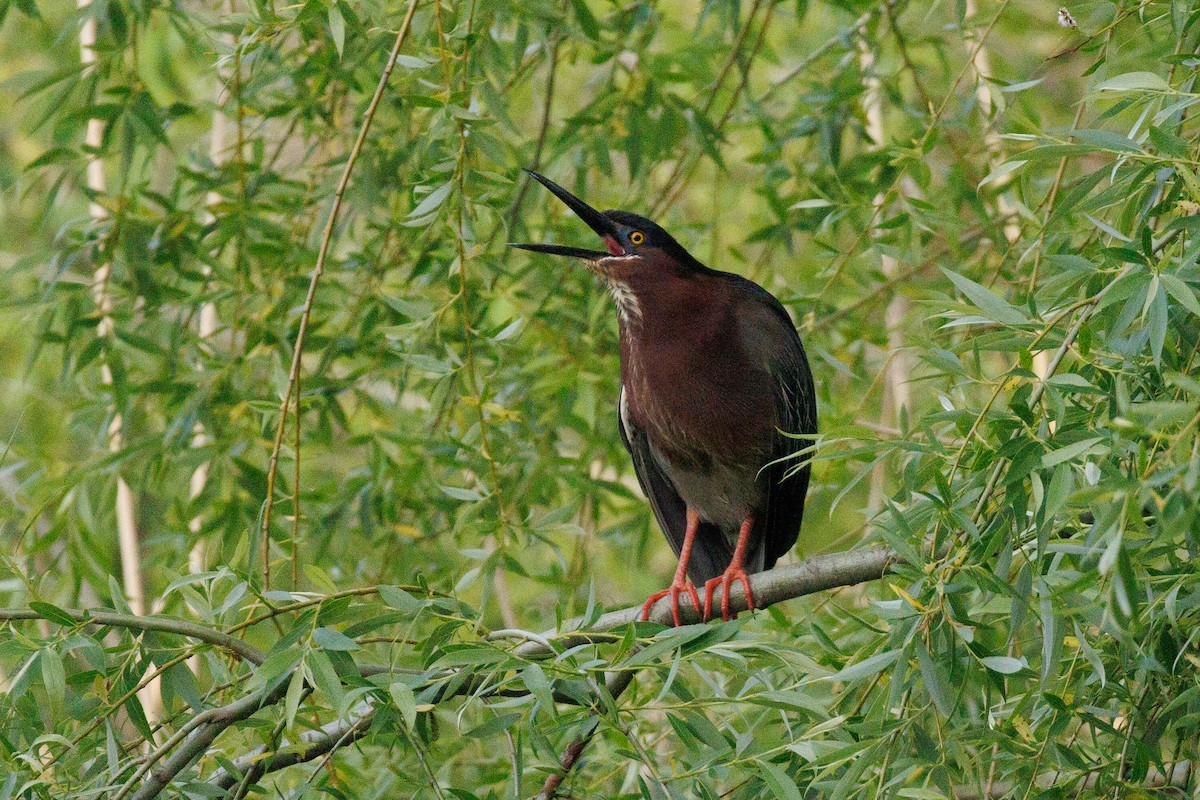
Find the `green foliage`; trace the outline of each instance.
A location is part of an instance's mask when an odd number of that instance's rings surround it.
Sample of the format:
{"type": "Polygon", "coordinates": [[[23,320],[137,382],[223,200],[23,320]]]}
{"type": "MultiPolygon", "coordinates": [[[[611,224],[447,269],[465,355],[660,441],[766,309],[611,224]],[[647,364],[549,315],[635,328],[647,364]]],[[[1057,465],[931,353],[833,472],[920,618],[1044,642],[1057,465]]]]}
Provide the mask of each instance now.
{"type": "Polygon", "coordinates": [[[588,744],[562,789],[575,798],[1138,797],[1170,779],[1192,795],[1200,729],[1199,552],[1200,167],[1196,131],[1197,8],[1183,0],[1074,6],[1075,29],[1056,26],[1053,8],[1031,3],[890,4],[475,2],[420,4],[350,176],[310,312],[295,416],[289,415],[271,499],[270,459],[310,280],[338,185],[408,4],[185,4],[1,1],[0,137],[0,532],[10,544],[0,561],[0,797],[146,797],[163,774],[171,796],[526,797],[535,795],[572,741],[588,744]],[[616,315],[586,271],[507,249],[506,241],[587,242],[588,230],[518,171],[533,164],[592,203],[651,214],[706,263],[759,280],[795,313],[817,374],[823,431],[800,555],[845,549],[865,538],[891,547],[904,562],[882,582],[781,604],[734,622],[666,629],[651,623],[607,625],[601,615],[664,586],[673,566],[616,435],[616,315]],[[151,622],[130,614],[115,531],[119,479],[133,489],[151,622]],[[896,337],[910,360],[911,407],[878,423],[896,337]],[[886,141],[876,147],[864,109],[878,77],[886,141]],[[96,64],[82,69],[78,34],[96,23],[96,64]],[[590,637],[531,633],[575,617],[590,637]],[[105,265],[110,331],[90,287],[105,265]],[[138,690],[156,674],[162,711],[138,690]],[[98,155],[106,178],[102,192],[86,173],[98,155]],[[98,149],[84,146],[89,120],[103,132],[98,149]],[[269,566],[260,556],[269,502],[269,566]]]}

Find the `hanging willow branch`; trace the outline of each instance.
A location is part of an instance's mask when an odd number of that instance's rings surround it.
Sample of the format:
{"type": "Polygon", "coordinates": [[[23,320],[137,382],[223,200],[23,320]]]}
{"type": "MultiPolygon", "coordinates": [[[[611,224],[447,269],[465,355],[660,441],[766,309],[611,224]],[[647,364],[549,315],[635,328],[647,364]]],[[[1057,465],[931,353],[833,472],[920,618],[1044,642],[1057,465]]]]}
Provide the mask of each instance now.
{"type": "MultiPolygon", "coordinates": [[[[263,586],[268,589],[270,582],[270,525],[279,457],[282,446],[288,412],[293,396],[296,402],[296,426],[299,427],[299,382],[304,344],[317,288],[324,271],[337,220],[353,169],[360,154],[378,106],[408,34],[418,1],[411,0],[374,93],[364,113],[363,121],[349,155],[334,193],[334,199],[323,233],[316,263],[311,276],[297,331],[287,385],[280,407],[278,422],[268,468],[266,494],[262,516],[261,543],[263,586]]],[[[300,486],[293,486],[294,512],[298,519],[300,486]]]]}

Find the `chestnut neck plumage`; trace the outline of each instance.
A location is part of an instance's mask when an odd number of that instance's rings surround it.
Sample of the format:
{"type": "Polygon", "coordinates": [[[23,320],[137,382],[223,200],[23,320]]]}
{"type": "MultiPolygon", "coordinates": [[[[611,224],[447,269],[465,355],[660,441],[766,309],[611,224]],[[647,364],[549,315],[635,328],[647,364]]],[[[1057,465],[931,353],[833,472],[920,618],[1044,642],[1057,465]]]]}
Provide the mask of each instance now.
{"type": "Polygon", "coordinates": [[[629,293],[627,311],[619,314],[621,375],[631,413],[661,449],[673,451],[682,461],[694,461],[717,444],[715,450],[735,459],[759,457],[757,453],[742,452],[756,437],[745,437],[746,427],[723,424],[736,417],[735,407],[746,410],[746,425],[771,424],[773,405],[763,377],[746,368],[739,328],[733,310],[735,305],[733,286],[710,269],[703,272],[666,267],[662,271],[641,269],[622,275],[608,275],[607,280],[622,282],[621,294],[629,293]],[[662,402],[669,398],[687,398],[686,402],[663,407],[662,402]]]}
{"type": "Polygon", "coordinates": [[[637,256],[607,258],[595,266],[605,283],[616,305],[623,332],[628,329],[630,335],[639,335],[647,325],[657,326],[694,321],[693,314],[704,312],[705,289],[718,273],[705,267],[680,248],[680,253],[669,253],[655,248],[637,256]],[[654,319],[647,319],[652,308],[654,319]]]}

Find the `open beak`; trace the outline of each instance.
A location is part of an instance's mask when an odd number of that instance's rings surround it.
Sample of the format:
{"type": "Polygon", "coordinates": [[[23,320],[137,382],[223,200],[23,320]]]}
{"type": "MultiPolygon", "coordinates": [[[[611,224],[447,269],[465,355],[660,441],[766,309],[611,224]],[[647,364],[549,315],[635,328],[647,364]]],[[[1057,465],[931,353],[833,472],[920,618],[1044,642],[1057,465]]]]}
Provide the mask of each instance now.
{"type": "Polygon", "coordinates": [[[510,246],[531,251],[579,258],[588,261],[594,261],[611,256],[624,255],[624,250],[617,242],[618,229],[616,223],[577,197],[547,178],[531,170],[525,169],[528,174],[548,189],[561,200],[594,231],[604,239],[607,251],[596,251],[567,246],[536,244],[510,244],[510,246]]]}

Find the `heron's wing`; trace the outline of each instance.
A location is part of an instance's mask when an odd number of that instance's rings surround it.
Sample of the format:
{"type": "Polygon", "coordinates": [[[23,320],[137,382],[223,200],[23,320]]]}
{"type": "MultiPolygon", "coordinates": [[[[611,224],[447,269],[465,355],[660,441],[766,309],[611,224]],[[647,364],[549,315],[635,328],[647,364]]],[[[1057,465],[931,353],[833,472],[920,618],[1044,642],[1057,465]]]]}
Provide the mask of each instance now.
{"type": "MultiPolygon", "coordinates": [[[[622,441],[631,455],[639,484],[650,503],[657,521],[674,552],[680,555],[686,529],[686,505],[669,478],[655,459],[644,431],[629,417],[622,386],[619,419],[619,429],[622,441]]],[[[732,551],[726,538],[714,524],[702,522],[697,531],[688,565],[688,574],[693,583],[699,585],[723,572],[732,558],[732,551]]]]}
{"type": "MultiPolygon", "coordinates": [[[[770,569],[780,556],[788,552],[796,543],[803,516],[811,469],[808,455],[793,457],[797,453],[815,444],[814,438],[794,438],[778,435],[774,453],[775,459],[785,459],[767,468],[766,473],[768,498],[763,530],[766,547],[765,569],[770,569]]],[[[781,431],[793,434],[815,435],[817,431],[814,387],[804,354],[800,348],[797,360],[780,371],[777,404],[781,431]]]]}
{"type": "MultiPolygon", "coordinates": [[[[773,295],[747,280],[743,285],[759,314],[744,313],[743,342],[768,366],[770,377],[776,388],[776,426],[785,433],[812,436],[817,433],[816,400],[812,374],[799,336],[786,311],[773,295]]],[[[788,457],[815,444],[813,439],[777,435],[772,452],[772,459],[785,459],[765,468],[761,478],[766,482],[767,498],[765,511],[755,521],[755,538],[765,546],[763,569],[770,569],[796,542],[801,524],[810,474],[808,457],[788,457]]]]}

